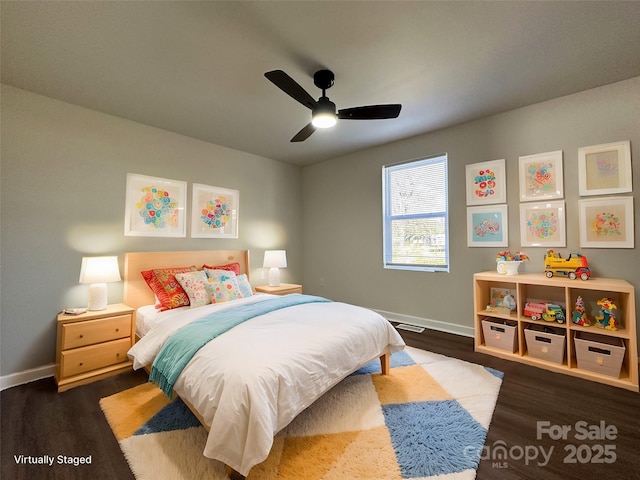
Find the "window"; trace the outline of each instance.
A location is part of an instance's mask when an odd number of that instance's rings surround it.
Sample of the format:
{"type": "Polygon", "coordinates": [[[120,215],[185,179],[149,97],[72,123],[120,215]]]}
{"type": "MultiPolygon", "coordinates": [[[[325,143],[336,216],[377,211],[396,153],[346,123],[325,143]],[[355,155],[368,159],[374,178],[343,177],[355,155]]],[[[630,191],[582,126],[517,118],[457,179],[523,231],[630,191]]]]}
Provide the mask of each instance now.
{"type": "Polygon", "coordinates": [[[447,154],[436,156],[394,165],[383,167],[383,243],[385,268],[427,271],[449,271],[448,198],[447,171],[447,154]]]}

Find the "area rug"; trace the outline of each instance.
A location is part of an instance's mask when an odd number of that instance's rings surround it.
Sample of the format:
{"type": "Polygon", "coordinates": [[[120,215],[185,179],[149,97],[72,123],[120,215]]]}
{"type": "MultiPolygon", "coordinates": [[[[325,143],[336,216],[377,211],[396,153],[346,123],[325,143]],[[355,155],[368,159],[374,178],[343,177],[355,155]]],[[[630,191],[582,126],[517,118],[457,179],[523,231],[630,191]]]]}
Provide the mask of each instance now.
{"type": "MultiPolygon", "coordinates": [[[[479,365],[408,347],[392,355],[390,375],[381,376],[379,362],[373,362],[348,377],[303,412],[287,427],[276,435],[269,457],[251,470],[247,480],[399,480],[463,480],[474,479],[502,380],[502,373],[479,365]]],[[[159,480],[228,479],[224,465],[202,456],[207,433],[180,399],[170,401],[154,384],[146,383],[101,400],[100,405],[137,480],[159,480]]]]}

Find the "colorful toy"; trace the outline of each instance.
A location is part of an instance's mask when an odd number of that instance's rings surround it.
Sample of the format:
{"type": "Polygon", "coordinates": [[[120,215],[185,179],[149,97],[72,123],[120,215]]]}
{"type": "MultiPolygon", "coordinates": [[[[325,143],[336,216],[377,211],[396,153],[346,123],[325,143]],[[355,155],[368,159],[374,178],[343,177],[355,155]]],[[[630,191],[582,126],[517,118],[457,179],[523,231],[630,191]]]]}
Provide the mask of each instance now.
{"type": "Polygon", "coordinates": [[[567,276],[572,280],[578,277],[584,281],[588,280],[591,274],[588,264],[587,258],[578,252],[571,252],[567,259],[562,258],[559,253],[555,252],[551,249],[546,251],[544,272],[549,279],[555,275],[562,275],[567,276]]]}
{"type": "Polygon", "coordinates": [[[572,313],[572,322],[575,324],[587,327],[591,325],[590,321],[586,315],[584,306],[584,302],[581,296],[578,296],[575,305],[574,309],[572,313]]]}
{"type": "Polygon", "coordinates": [[[615,304],[615,300],[611,298],[603,298],[599,300],[598,299],[597,304],[602,307],[600,314],[596,316],[596,327],[603,328],[609,330],[618,330],[619,323],[615,320],[615,313],[612,311],[617,308],[615,304]]]}
{"type": "Polygon", "coordinates": [[[502,251],[497,254],[496,259],[497,265],[497,269],[498,273],[502,274],[513,275],[517,275],[519,266],[522,262],[529,260],[529,257],[521,252],[512,253],[509,251],[502,251]]]}
{"type": "Polygon", "coordinates": [[[558,305],[545,302],[527,302],[525,304],[523,314],[532,318],[532,320],[537,320],[542,319],[550,322],[555,321],[559,323],[564,323],[566,319],[563,309],[558,305]]]}
{"type": "Polygon", "coordinates": [[[500,251],[496,257],[496,261],[528,261],[529,257],[525,254],[521,252],[512,253],[509,251],[500,251]]]}

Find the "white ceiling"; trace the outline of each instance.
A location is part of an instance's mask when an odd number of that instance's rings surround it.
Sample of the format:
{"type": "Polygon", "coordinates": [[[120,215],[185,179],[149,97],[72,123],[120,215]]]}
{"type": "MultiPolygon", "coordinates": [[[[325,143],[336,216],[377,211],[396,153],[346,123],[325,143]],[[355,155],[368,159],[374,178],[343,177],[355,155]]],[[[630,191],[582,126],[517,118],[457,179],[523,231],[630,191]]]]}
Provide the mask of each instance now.
{"type": "Polygon", "coordinates": [[[333,1],[184,2],[180,1],[1,1],[1,82],[85,107],[229,147],[296,164],[303,165],[640,75],[640,2],[604,1],[521,2],[333,1]],[[404,106],[398,120],[340,121],[333,129],[318,131],[303,143],[289,143],[290,138],[310,121],[310,111],[282,92],[262,76],[268,70],[283,69],[315,98],[321,95],[313,84],[312,73],[321,68],[333,69],[337,82],[327,93],[338,109],[369,104],[400,103],[404,106]]]}

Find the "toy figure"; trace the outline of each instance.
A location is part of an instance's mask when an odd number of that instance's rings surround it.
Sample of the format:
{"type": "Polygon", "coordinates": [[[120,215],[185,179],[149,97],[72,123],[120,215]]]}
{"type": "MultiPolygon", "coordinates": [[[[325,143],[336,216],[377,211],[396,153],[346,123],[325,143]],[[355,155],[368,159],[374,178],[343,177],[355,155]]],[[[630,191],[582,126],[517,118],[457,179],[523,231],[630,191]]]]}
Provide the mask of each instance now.
{"type": "Polygon", "coordinates": [[[597,304],[602,307],[600,313],[601,315],[596,316],[597,327],[602,328],[609,330],[618,330],[618,323],[615,318],[615,313],[612,311],[617,308],[612,298],[604,298],[597,301],[597,304]]]}
{"type": "Polygon", "coordinates": [[[587,327],[591,325],[590,321],[586,315],[584,306],[584,302],[581,296],[578,296],[576,301],[574,310],[572,313],[572,319],[573,323],[579,325],[587,327]]]}

